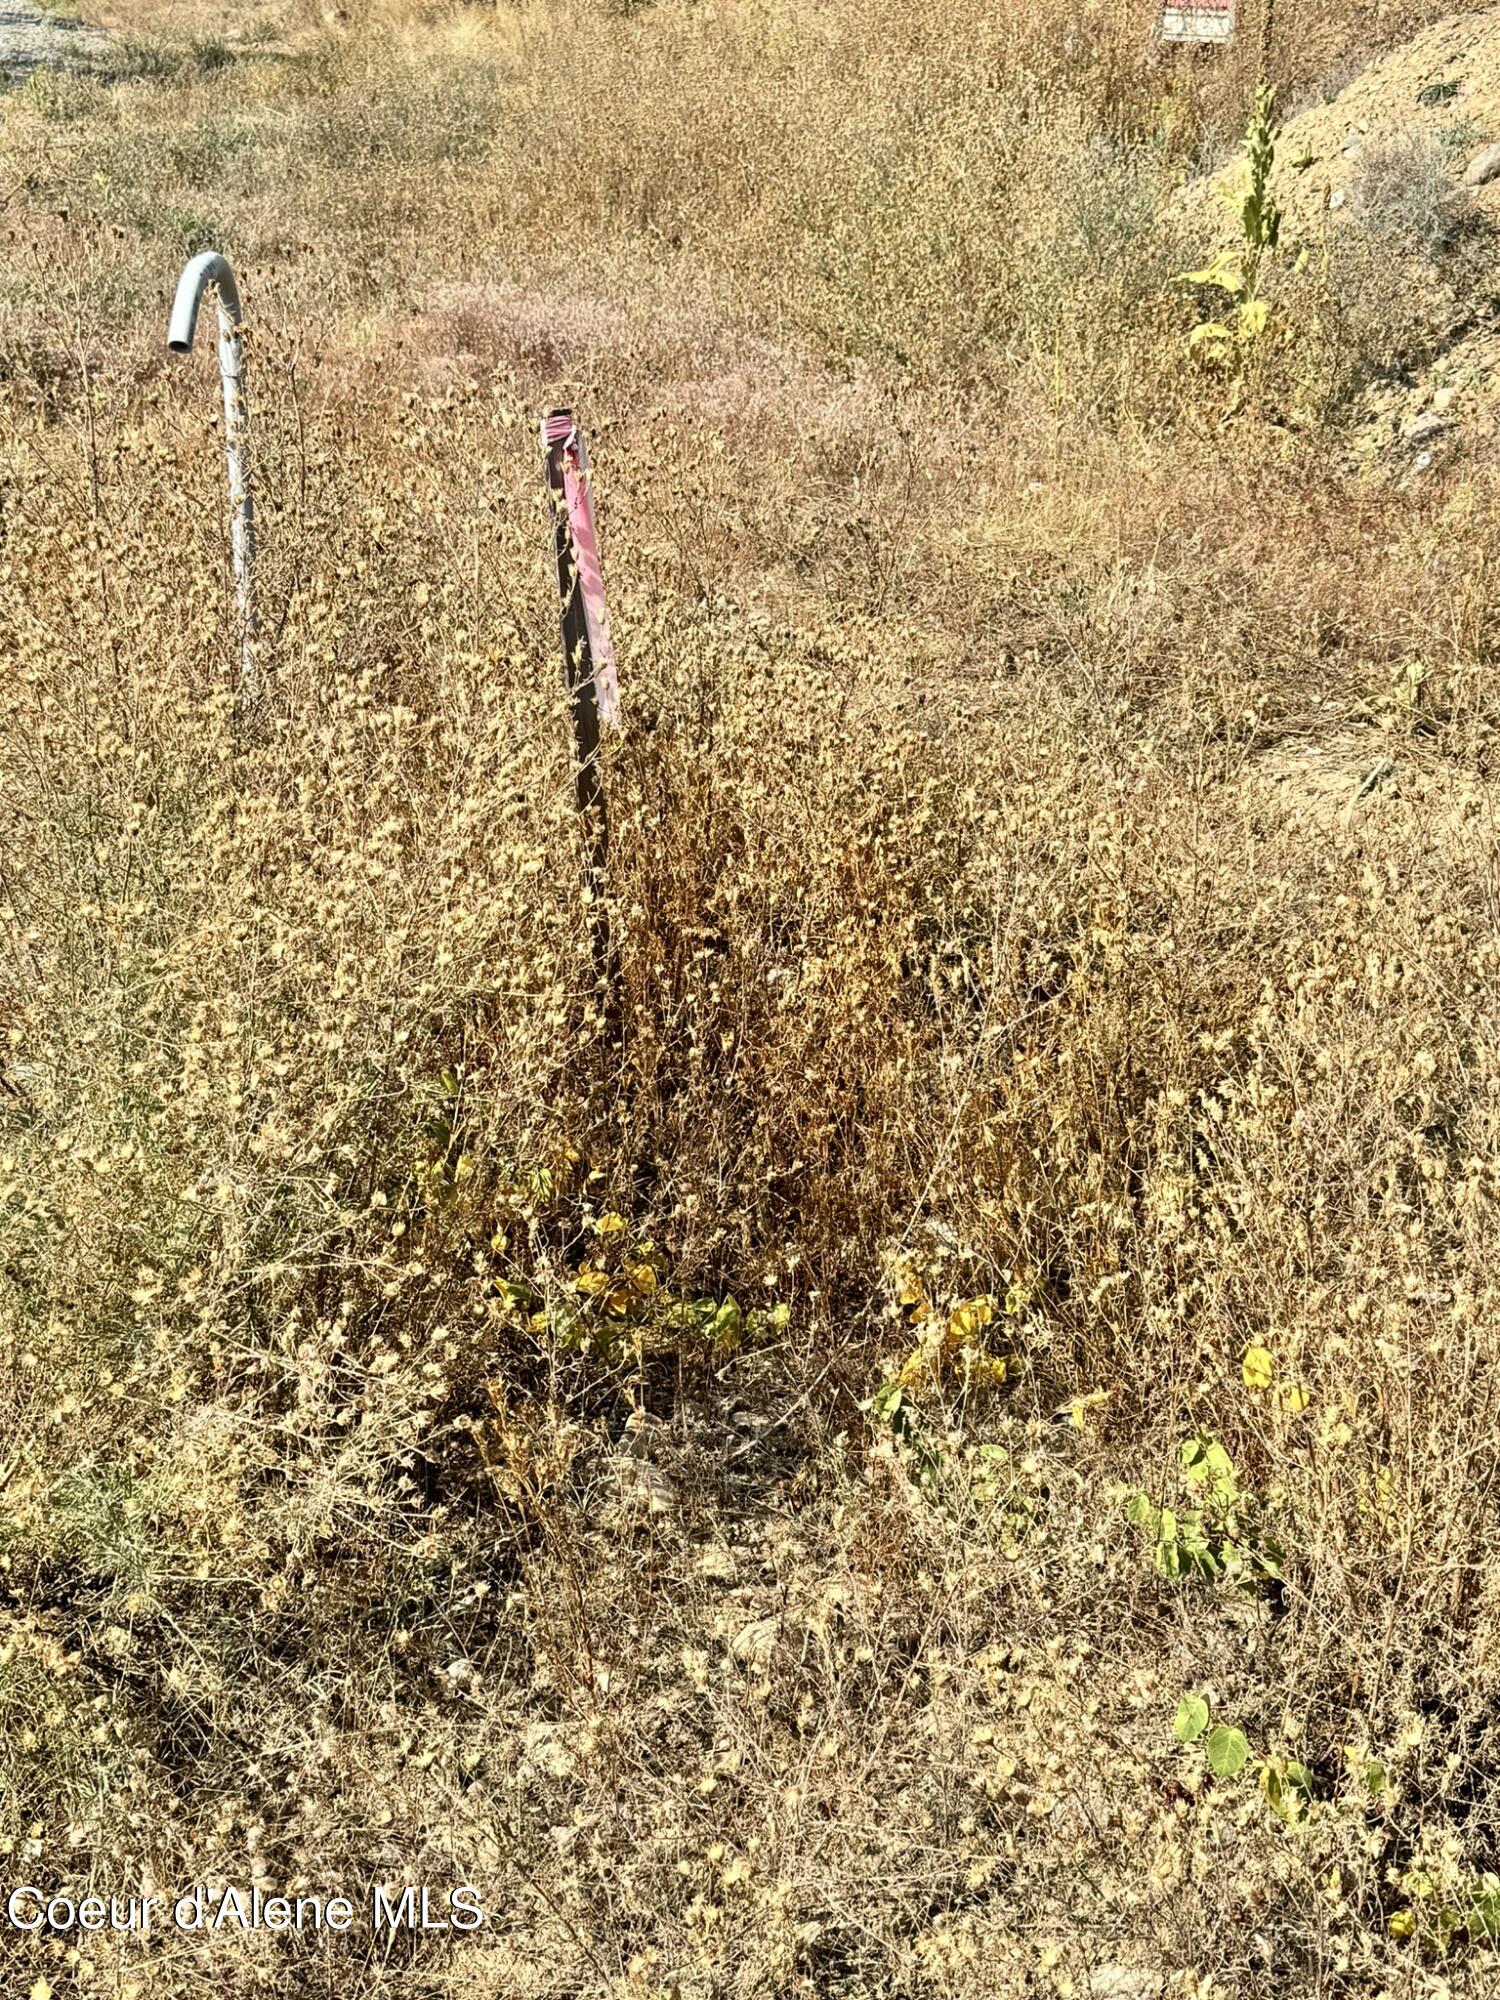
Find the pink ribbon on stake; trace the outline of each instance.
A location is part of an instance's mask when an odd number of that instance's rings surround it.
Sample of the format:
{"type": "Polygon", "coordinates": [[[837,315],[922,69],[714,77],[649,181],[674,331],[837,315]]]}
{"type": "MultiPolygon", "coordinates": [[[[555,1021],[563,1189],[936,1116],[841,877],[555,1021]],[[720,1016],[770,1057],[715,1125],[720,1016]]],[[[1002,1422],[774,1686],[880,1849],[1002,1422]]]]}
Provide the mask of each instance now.
{"type": "Polygon", "coordinates": [[[619,729],[622,717],[617,666],[609,630],[597,533],[590,490],[586,443],[569,412],[554,412],[543,421],[544,444],[562,444],[564,501],[579,592],[582,600],[600,724],[619,729]]]}

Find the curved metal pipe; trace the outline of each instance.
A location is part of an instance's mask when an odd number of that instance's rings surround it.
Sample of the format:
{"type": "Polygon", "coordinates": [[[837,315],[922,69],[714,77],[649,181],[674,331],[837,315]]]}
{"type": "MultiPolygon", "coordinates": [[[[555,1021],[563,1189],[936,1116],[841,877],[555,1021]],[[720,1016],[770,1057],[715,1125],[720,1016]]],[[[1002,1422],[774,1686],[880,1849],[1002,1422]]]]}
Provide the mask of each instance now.
{"type": "Polygon", "coordinates": [[[191,259],[181,272],[168,324],[167,345],[172,352],[185,355],[192,348],[202,297],[211,286],[215,291],[218,316],[218,356],[224,400],[226,457],[230,498],[231,559],[241,640],[240,697],[247,707],[258,708],[266,694],[265,683],[255,656],[257,621],[254,591],[255,540],[247,413],[243,391],[242,306],[232,267],[221,254],[208,250],[191,259]]]}
{"type": "Polygon", "coordinates": [[[170,350],[180,354],[189,352],[193,343],[199,309],[204,291],[211,285],[215,287],[221,304],[237,328],[243,317],[237,282],[228,261],[217,252],[206,251],[192,258],[181,273],[169,321],[167,343],[170,350]]]}

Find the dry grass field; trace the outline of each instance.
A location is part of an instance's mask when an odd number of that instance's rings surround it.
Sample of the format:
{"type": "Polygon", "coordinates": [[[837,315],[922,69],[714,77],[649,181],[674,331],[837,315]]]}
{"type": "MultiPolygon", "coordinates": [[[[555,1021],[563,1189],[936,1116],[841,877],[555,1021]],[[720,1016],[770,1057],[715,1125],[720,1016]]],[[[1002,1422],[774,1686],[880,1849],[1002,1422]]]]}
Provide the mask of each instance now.
{"type": "MultiPolygon", "coordinates": [[[[0,1877],[51,1895],[349,1894],[354,1928],[28,1932],[0,1918],[6,1997],[587,2000],[1459,2000],[1500,1984],[1500,627],[1494,454],[1370,445],[1369,399],[1421,375],[1500,306],[1490,213],[1457,183],[1486,126],[1359,165],[1346,215],[1269,251],[1222,337],[1192,338],[1206,293],[1180,280],[1240,226],[1188,184],[1237,157],[1256,78],[1254,5],[1228,54],[1163,50],[1146,0],[537,0],[511,6],[115,0],[103,57],[0,94],[0,1877]],[[571,399],[589,427],[628,728],[607,750],[617,1002],[593,989],[536,417],[571,399]],[[213,356],[168,357],[164,315],[183,258],[210,244],[233,258],[246,296],[270,724],[238,729],[213,356]],[[372,1885],[474,1886],[488,1917],[476,1932],[371,1927],[372,1885]]],[[[1318,108],[1441,8],[1280,0],[1271,62],[1284,118],[1318,108]]]]}

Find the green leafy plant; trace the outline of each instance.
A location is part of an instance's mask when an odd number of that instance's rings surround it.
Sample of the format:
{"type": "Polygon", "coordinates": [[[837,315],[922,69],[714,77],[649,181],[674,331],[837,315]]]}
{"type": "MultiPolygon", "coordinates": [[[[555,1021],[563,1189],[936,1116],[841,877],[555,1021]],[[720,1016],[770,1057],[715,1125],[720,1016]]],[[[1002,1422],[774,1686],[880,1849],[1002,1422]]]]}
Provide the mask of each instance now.
{"type": "MultiPolygon", "coordinates": [[[[722,1357],[783,1333],[790,1315],[783,1305],[745,1311],[733,1296],[686,1298],[671,1290],[667,1260],[652,1240],[634,1237],[623,1217],[608,1211],[589,1223],[591,1242],[579,1265],[564,1283],[544,1291],[528,1280],[497,1279],[492,1287],[502,1316],[536,1334],[547,1333],[563,1352],[594,1356],[612,1368],[637,1362],[652,1342],[666,1336],[684,1337],[722,1357]]],[[[504,1250],[504,1235],[497,1235],[493,1247],[504,1250]]]]}
{"type": "Polygon", "coordinates": [[[1211,1715],[1210,1704],[1205,1696],[1184,1694],[1179,1703],[1174,1722],[1174,1733],[1180,1743],[1187,1744],[1197,1741],[1208,1728],[1211,1715]]]}
{"type": "MultiPolygon", "coordinates": [[[[922,1491],[935,1504],[942,1503],[947,1474],[953,1469],[953,1455],[932,1446],[925,1438],[920,1397],[952,1387],[1001,1386],[1009,1377],[1015,1364],[1012,1354],[995,1351],[1002,1326],[1018,1326],[1031,1300],[1025,1287],[1012,1283],[1003,1301],[989,1293],[954,1300],[935,1297],[932,1280],[913,1259],[902,1259],[893,1270],[903,1323],[915,1337],[915,1344],[897,1368],[877,1387],[867,1406],[871,1418],[896,1438],[922,1491]]],[[[997,1465],[1009,1462],[1009,1454],[996,1446],[981,1448],[971,1485],[975,1497],[993,1481],[997,1465]]]]}
{"type": "Polygon", "coordinates": [[[1304,1764],[1292,1758],[1261,1759],[1257,1769],[1257,1779],[1270,1808],[1289,1824],[1300,1823],[1312,1806],[1314,1797],[1312,1775],[1304,1764]]]}
{"type": "Polygon", "coordinates": [[[1365,1752],[1351,1746],[1346,1748],[1345,1754],[1350,1774],[1357,1788],[1367,1795],[1371,1802],[1383,1804],[1390,1796],[1390,1781],[1388,1772],[1383,1762],[1365,1752]]]}
{"type": "Polygon", "coordinates": [[[1268,1756],[1253,1758],[1248,1738],[1239,1727],[1213,1722],[1211,1704],[1207,1695],[1187,1693],[1180,1699],[1174,1719],[1174,1734],[1179,1744],[1200,1746],[1208,1770],[1218,1779],[1234,1779],[1249,1767],[1271,1809],[1290,1826],[1305,1819],[1314,1799],[1313,1778],[1305,1765],[1293,1758],[1268,1756]]]}
{"type": "Polygon", "coordinates": [[[1392,1937],[1417,1939],[1439,1955],[1446,1955],[1458,1946],[1500,1942],[1500,1876],[1489,1870],[1466,1873],[1451,1885],[1443,1883],[1441,1874],[1418,1864],[1400,1876],[1399,1886],[1408,1901],[1388,1918],[1387,1927],[1392,1937]]]}
{"type": "Polygon", "coordinates": [[[1210,1770],[1218,1777],[1227,1778],[1237,1776],[1244,1767],[1249,1757],[1249,1743],[1241,1730],[1220,1723],[1214,1726],[1203,1739],[1204,1756],[1210,1770]]]}
{"type": "Polygon", "coordinates": [[[1258,91],[1245,145],[1247,184],[1242,192],[1229,192],[1225,198],[1239,215],[1241,243],[1218,253],[1205,268],[1182,274],[1181,282],[1223,294],[1225,304],[1219,316],[1201,321],[1188,335],[1189,351],[1210,366],[1230,376],[1242,373],[1251,349],[1265,337],[1269,324],[1269,307],[1258,291],[1265,259],[1278,246],[1282,216],[1271,187],[1279,129],[1274,118],[1274,90],[1264,86],[1258,91]]]}
{"type": "Polygon", "coordinates": [[[910,1476],[929,1503],[952,1516],[980,1517],[996,1530],[1002,1551],[1013,1554],[1033,1527],[1039,1506],[1033,1485],[1008,1449],[998,1443],[936,1444],[930,1435],[924,1405],[950,1391],[991,1391],[1009,1381],[1018,1366],[1017,1334],[1033,1299],[1027,1286],[1011,1281],[1003,1298],[989,1293],[966,1297],[938,1284],[931,1272],[910,1257],[899,1260],[893,1270],[902,1323],[915,1340],[904,1360],[880,1383],[866,1406],[873,1422],[893,1435],[910,1476]]]}
{"type": "Polygon", "coordinates": [[[898,1378],[892,1377],[881,1383],[870,1400],[868,1408],[872,1420],[891,1432],[907,1461],[918,1487],[929,1500],[936,1503],[940,1498],[945,1456],[928,1443],[919,1411],[898,1378]]]}
{"type": "Polygon", "coordinates": [[[1142,1490],[1127,1490],[1123,1495],[1127,1519],[1151,1536],[1157,1572],[1170,1581],[1224,1582],[1252,1594],[1281,1577],[1282,1551],[1262,1522],[1260,1504],[1242,1488],[1228,1451],[1215,1439],[1200,1435],[1187,1440],[1181,1448],[1180,1460],[1188,1505],[1178,1508],[1159,1506],[1142,1490]]]}

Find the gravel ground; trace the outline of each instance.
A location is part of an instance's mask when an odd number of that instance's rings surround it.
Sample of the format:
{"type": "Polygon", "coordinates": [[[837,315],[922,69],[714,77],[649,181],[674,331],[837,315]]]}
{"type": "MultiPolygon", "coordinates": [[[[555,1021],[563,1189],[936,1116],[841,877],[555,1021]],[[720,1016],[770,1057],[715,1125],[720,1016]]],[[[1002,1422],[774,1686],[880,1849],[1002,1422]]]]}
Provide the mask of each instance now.
{"type": "Polygon", "coordinates": [[[0,82],[22,79],[39,67],[77,67],[86,64],[103,46],[103,38],[98,31],[78,22],[56,16],[37,6],[0,5],[0,82]]]}

